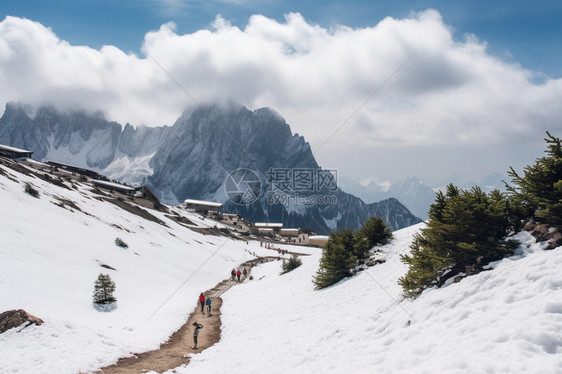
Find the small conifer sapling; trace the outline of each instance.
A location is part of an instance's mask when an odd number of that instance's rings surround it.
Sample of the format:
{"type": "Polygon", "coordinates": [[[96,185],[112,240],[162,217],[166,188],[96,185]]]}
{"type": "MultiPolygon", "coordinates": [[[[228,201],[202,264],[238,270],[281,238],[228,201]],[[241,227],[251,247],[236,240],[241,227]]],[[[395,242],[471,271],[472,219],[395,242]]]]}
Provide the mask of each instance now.
{"type": "Polygon", "coordinates": [[[109,275],[100,273],[94,285],[93,302],[96,304],[107,304],[112,303],[117,301],[113,294],[115,291],[116,285],[112,280],[109,275]]]}

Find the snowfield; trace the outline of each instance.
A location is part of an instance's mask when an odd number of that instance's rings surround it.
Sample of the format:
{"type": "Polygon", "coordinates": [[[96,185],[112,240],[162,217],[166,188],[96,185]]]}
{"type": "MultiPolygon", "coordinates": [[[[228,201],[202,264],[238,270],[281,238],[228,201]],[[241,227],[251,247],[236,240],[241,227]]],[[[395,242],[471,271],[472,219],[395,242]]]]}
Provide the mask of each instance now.
{"type": "Polygon", "coordinates": [[[543,251],[530,235],[521,232],[517,237],[523,244],[517,255],[493,264],[494,269],[439,289],[428,290],[414,300],[404,300],[396,280],[406,272],[406,266],[400,262],[399,255],[408,252],[412,236],[422,224],[393,233],[396,239],[381,249],[387,261],[325,290],[314,291],[311,279],[317,268],[319,256],[303,258],[303,266],[285,275],[279,275],[279,265],[272,263],[255,270],[254,275],[260,280],[234,288],[224,295],[222,340],[219,344],[193,357],[189,367],[177,373],[211,373],[244,371],[251,373],[319,373],[562,373],[562,274],[559,270],[562,265],[561,247],[551,251],[543,251]]]}
{"type": "MultiPolygon", "coordinates": [[[[168,227],[127,212],[110,203],[97,200],[89,185],[78,184],[79,191],[61,188],[34,177],[21,174],[0,165],[17,182],[0,175],[0,302],[0,313],[12,309],[23,309],[45,321],[44,325],[10,330],[0,335],[0,373],[67,373],[90,372],[112,363],[120,357],[156,348],[183,324],[194,307],[199,293],[213,287],[221,280],[228,277],[232,268],[254,257],[249,251],[264,255],[273,254],[255,243],[201,234],[181,226],[157,211],[150,210],[151,214],[162,220],[168,227]],[[100,273],[109,274],[116,284],[117,309],[108,314],[93,309],[92,298],[94,282],[100,273]],[[41,194],[38,199],[24,193],[25,182],[31,183],[41,194]],[[61,203],[56,197],[73,201],[81,210],[56,206],[61,203]],[[127,250],[114,245],[117,236],[129,245],[127,250]],[[117,270],[106,269],[100,266],[107,265],[117,270]]],[[[198,215],[175,209],[200,227],[207,227],[216,222],[201,219],[198,215]]]]}
{"type": "MultiPolygon", "coordinates": [[[[407,271],[399,256],[408,252],[412,237],[423,225],[418,225],[394,232],[394,240],[379,251],[386,261],[322,291],[314,291],[312,282],[320,257],[319,249],[306,249],[310,256],[301,257],[304,265],[282,276],[280,262],[267,263],[253,269],[253,280],[232,288],[223,297],[221,342],[195,355],[189,365],[175,369],[175,373],[471,373],[562,373],[562,248],[546,251],[526,232],[517,235],[522,244],[515,256],[493,263],[493,269],[441,288],[428,290],[412,301],[403,299],[397,279],[407,271]]],[[[84,184],[77,190],[67,190],[0,166],[15,177],[15,182],[0,174],[0,311],[22,308],[45,321],[44,325],[10,330],[0,336],[0,373],[67,373],[92,372],[130,353],[154,349],[182,324],[193,309],[199,292],[209,289],[228,276],[231,269],[256,255],[272,255],[257,242],[246,242],[196,233],[181,226],[155,211],[149,210],[169,227],[145,220],[106,202],[98,201],[84,184]],[[98,312],[92,306],[93,283],[100,272],[109,274],[117,285],[118,309],[108,313],[98,312]],[[58,207],[55,196],[72,200],[84,212],[58,207]],[[41,193],[37,200],[23,192],[25,182],[31,182],[41,193]],[[113,243],[118,236],[129,245],[128,249],[119,248],[113,243]],[[101,264],[109,265],[117,270],[104,269],[101,264]]],[[[196,215],[177,210],[202,228],[209,224],[196,215]]]]}

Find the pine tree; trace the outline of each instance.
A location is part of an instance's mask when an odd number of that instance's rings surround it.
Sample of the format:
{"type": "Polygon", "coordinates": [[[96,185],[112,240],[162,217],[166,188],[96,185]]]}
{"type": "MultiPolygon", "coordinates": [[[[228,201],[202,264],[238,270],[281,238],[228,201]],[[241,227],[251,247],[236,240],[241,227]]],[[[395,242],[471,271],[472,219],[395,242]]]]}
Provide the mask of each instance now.
{"type": "Polygon", "coordinates": [[[354,248],[355,236],[352,230],[345,229],[339,232],[330,234],[330,237],[323,251],[319,269],[316,275],[313,279],[316,289],[321,289],[330,286],[351,275],[351,268],[356,265],[357,259],[354,255],[354,248]]]}
{"type": "Polygon", "coordinates": [[[283,259],[282,268],[282,273],[280,274],[284,274],[289,272],[297,268],[302,265],[302,261],[297,255],[293,255],[287,260],[283,259]]]}
{"type": "Polygon", "coordinates": [[[37,198],[39,197],[39,193],[30,183],[26,183],[25,186],[25,192],[34,197],[37,198]]]}
{"type": "Polygon", "coordinates": [[[460,190],[451,184],[447,187],[445,195],[441,192],[437,193],[435,203],[430,206],[428,224],[415,237],[410,247],[411,251],[410,255],[402,256],[402,261],[409,265],[409,269],[405,276],[399,279],[399,284],[403,287],[405,296],[413,297],[432,285],[441,285],[446,279],[459,273],[471,273],[479,271],[483,265],[511,254],[517,243],[513,241],[505,241],[504,238],[512,228],[510,214],[509,201],[500,191],[493,191],[488,195],[476,186],[468,191],[460,190]]]}
{"type": "Polygon", "coordinates": [[[109,275],[100,273],[94,285],[93,302],[97,304],[106,304],[111,303],[116,301],[116,298],[112,295],[115,291],[116,285],[111,279],[109,275]]]}
{"type": "Polygon", "coordinates": [[[115,240],[115,244],[120,247],[123,248],[128,248],[127,242],[126,244],[122,239],[121,240],[118,236],[115,240]]]}
{"type": "Polygon", "coordinates": [[[392,232],[386,226],[383,220],[377,217],[371,217],[363,226],[361,229],[356,232],[346,229],[331,234],[322,255],[319,268],[316,275],[313,279],[316,289],[321,289],[334,284],[347,277],[351,276],[354,269],[359,265],[363,264],[368,255],[370,250],[376,245],[387,243],[392,237],[392,232]]]}
{"type": "Polygon", "coordinates": [[[534,165],[525,167],[523,176],[519,176],[512,167],[508,173],[515,187],[506,184],[507,189],[511,193],[513,200],[519,204],[517,208],[521,214],[525,214],[524,218],[533,218],[540,222],[556,225],[562,225],[562,149],[561,140],[553,136],[548,131],[545,140],[547,144],[546,156],[537,159],[534,165]]]}
{"type": "Polygon", "coordinates": [[[386,225],[382,219],[378,217],[371,217],[361,228],[359,231],[359,234],[366,238],[368,242],[369,250],[375,246],[379,245],[383,245],[389,242],[392,238],[392,232],[386,225]]]}

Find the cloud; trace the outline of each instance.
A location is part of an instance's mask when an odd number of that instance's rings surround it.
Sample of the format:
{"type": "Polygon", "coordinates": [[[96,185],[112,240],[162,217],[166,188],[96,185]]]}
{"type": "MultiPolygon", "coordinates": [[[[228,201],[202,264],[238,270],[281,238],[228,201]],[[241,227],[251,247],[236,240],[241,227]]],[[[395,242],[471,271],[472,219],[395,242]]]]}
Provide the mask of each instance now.
{"type": "MultiPolygon", "coordinates": [[[[40,24],[26,19],[7,17],[0,23],[0,104],[13,100],[35,103],[49,102],[61,106],[82,106],[106,112],[109,118],[124,123],[155,125],[171,124],[186,106],[194,104],[184,89],[199,102],[235,100],[251,108],[270,106],[280,112],[292,127],[311,142],[313,149],[323,143],[371,94],[376,93],[319,153],[327,152],[326,160],[339,159],[343,153],[353,160],[355,149],[358,155],[371,148],[404,149],[411,147],[467,147],[522,144],[532,136],[540,141],[545,129],[560,130],[562,79],[548,79],[540,84],[532,83],[537,74],[512,63],[507,63],[487,52],[486,44],[473,35],[465,35],[462,40],[454,40],[452,31],[437,11],[428,10],[403,19],[386,18],[373,27],[352,28],[341,25],[325,28],[309,22],[297,13],[287,14],[283,23],[260,15],[253,15],[244,28],[235,27],[219,16],[209,28],[189,34],[179,35],[173,22],[145,34],[141,56],[125,53],[113,46],[105,46],[98,50],[82,46],[73,46],[58,38],[54,32],[40,24]],[[411,56],[411,60],[393,76],[395,70],[411,56]],[[375,91],[392,76],[380,91],[375,91]]],[[[181,4],[173,0],[168,0],[169,4],[181,4]]],[[[382,166],[382,161],[371,163],[382,166]]]]}

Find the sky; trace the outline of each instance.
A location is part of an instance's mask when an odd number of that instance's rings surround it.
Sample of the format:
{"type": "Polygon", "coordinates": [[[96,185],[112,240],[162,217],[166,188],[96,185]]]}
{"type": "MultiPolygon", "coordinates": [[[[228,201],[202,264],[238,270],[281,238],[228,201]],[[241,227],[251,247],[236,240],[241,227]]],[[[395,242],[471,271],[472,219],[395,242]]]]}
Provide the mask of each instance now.
{"type": "Polygon", "coordinates": [[[186,107],[209,102],[236,101],[253,110],[267,105],[280,113],[295,132],[306,137],[319,164],[359,180],[398,180],[412,174],[438,185],[454,174],[476,181],[493,172],[505,173],[510,165],[520,170],[543,154],[545,130],[562,137],[562,94],[562,2],[490,1],[403,1],[399,2],[365,1],[306,1],[199,0],[77,1],[20,1],[4,0],[0,13],[0,106],[9,101],[21,101],[35,106],[47,103],[60,107],[102,110],[110,120],[136,125],[171,125],[186,107]]]}

